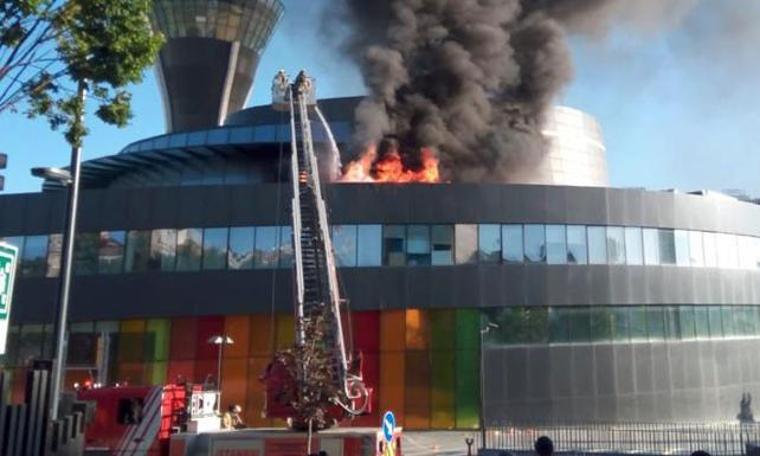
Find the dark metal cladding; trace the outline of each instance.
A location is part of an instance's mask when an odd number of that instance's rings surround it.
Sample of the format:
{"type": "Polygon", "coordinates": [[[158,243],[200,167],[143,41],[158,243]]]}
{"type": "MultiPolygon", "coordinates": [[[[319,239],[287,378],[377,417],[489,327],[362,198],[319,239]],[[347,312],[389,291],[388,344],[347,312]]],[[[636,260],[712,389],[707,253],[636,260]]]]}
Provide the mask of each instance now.
{"type": "Polygon", "coordinates": [[[154,3],[153,25],[166,36],[166,43],[160,52],[157,67],[166,116],[168,131],[183,131],[214,127],[222,124],[227,115],[243,108],[250,93],[259,59],[284,11],[281,0],[232,0],[201,2],[188,2],[173,0],[159,0],[154,3]]]}

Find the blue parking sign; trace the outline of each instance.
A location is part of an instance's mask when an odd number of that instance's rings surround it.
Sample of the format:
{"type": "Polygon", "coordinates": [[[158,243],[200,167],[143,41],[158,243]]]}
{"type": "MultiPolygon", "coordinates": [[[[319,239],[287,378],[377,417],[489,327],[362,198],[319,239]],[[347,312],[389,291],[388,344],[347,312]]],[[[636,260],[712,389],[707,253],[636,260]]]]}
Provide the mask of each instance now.
{"type": "Polygon", "coordinates": [[[384,438],[387,443],[391,443],[393,440],[394,431],[396,427],[396,421],[393,412],[388,411],[383,415],[382,426],[382,430],[384,438]]]}

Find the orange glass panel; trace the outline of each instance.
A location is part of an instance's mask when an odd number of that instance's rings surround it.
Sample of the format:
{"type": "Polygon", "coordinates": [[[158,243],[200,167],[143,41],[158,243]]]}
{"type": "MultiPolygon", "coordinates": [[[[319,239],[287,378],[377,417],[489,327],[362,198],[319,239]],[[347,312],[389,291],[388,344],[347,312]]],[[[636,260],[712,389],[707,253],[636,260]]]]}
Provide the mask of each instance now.
{"type": "Polygon", "coordinates": [[[226,410],[227,406],[238,404],[245,408],[248,385],[248,360],[241,358],[223,359],[222,370],[222,395],[221,400],[222,410],[226,410]]]}
{"type": "Polygon", "coordinates": [[[295,343],[295,336],[294,317],[290,314],[278,314],[276,318],[276,345],[278,350],[290,348],[295,343]]]}
{"type": "Polygon", "coordinates": [[[244,414],[246,422],[249,426],[268,426],[272,425],[272,420],[262,417],[265,401],[265,392],[264,385],[260,382],[259,377],[264,371],[270,361],[270,357],[256,357],[248,359],[248,365],[247,399],[244,414]]]}
{"type": "Polygon", "coordinates": [[[274,321],[271,315],[267,314],[258,314],[250,316],[250,329],[249,334],[250,348],[249,352],[251,356],[271,355],[273,343],[274,343],[272,330],[274,321]]]}
{"type": "Polygon", "coordinates": [[[405,357],[403,352],[381,352],[380,357],[380,389],[374,393],[379,395],[379,409],[382,411],[390,410],[394,411],[397,421],[400,426],[406,426],[405,415],[405,392],[404,384],[405,368],[405,357]]]}
{"type": "MultiPolygon", "coordinates": [[[[169,356],[170,360],[193,360],[196,358],[197,320],[196,318],[177,318],[172,320],[170,342],[170,352],[169,356]]],[[[192,370],[191,370],[187,378],[192,377],[192,370]]],[[[170,376],[170,380],[174,377],[170,376]]]]}
{"type": "Polygon", "coordinates": [[[409,429],[426,429],[430,428],[431,399],[430,393],[431,389],[431,370],[430,353],[426,351],[418,351],[407,351],[405,355],[405,397],[404,406],[406,418],[403,426],[409,429]]]}
{"type": "Polygon", "coordinates": [[[249,336],[250,322],[248,316],[229,316],[225,318],[225,334],[232,338],[233,344],[226,346],[224,350],[224,358],[247,358],[249,351],[249,336]]]}
{"type": "Polygon", "coordinates": [[[406,312],[406,330],[405,334],[406,346],[407,349],[424,349],[429,347],[430,339],[429,323],[428,312],[417,309],[408,309],[406,312]]]}
{"type": "Polygon", "coordinates": [[[406,316],[404,310],[390,310],[381,312],[380,325],[380,349],[381,353],[394,351],[401,352],[405,351],[406,331],[406,316]]]}

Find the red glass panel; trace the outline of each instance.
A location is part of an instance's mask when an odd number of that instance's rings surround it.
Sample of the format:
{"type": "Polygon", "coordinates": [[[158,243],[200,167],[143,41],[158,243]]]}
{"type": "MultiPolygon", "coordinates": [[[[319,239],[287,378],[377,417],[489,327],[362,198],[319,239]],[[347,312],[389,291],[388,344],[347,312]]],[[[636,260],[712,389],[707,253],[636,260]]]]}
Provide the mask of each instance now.
{"type": "MultiPolygon", "coordinates": [[[[172,320],[172,326],[171,330],[169,359],[173,361],[176,360],[194,360],[196,357],[196,353],[198,322],[196,318],[178,318],[172,320]]],[[[188,373],[188,378],[192,376],[192,370],[188,373]]],[[[170,380],[175,376],[169,376],[170,380]]]]}
{"type": "Polygon", "coordinates": [[[210,338],[223,334],[225,325],[224,317],[218,316],[202,317],[198,319],[198,329],[196,341],[196,359],[201,360],[216,360],[218,356],[218,346],[208,342],[210,338]]]}

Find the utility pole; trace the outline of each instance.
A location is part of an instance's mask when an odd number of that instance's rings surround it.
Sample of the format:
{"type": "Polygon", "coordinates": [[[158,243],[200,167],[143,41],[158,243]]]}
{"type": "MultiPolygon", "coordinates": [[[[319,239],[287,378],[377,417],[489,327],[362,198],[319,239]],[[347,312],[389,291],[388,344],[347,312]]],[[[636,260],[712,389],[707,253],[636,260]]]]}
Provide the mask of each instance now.
{"type": "MultiPolygon", "coordinates": [[[[59,415],[60,398],[62,389],[62,383],[65,367],[67,348],[67,339],[66,334],[70,296],[75,235],[76,235],[78,199],[81,169],[81,146],[72,146],[71,153],[71,182],[68,189],[65,224],[63,238],[61,277],[59,283],[58,303],[55,322],[56,332],[56,345],[55,360],[53,364],[51,400],[50,419],[57,419],[59,415]]],[[[78,116],[78,122],[83,125],[85,111],[84,107],[87,93],[87,82],[83,80],[78,83],[78,98],[81,107],[78,116]]]]}

